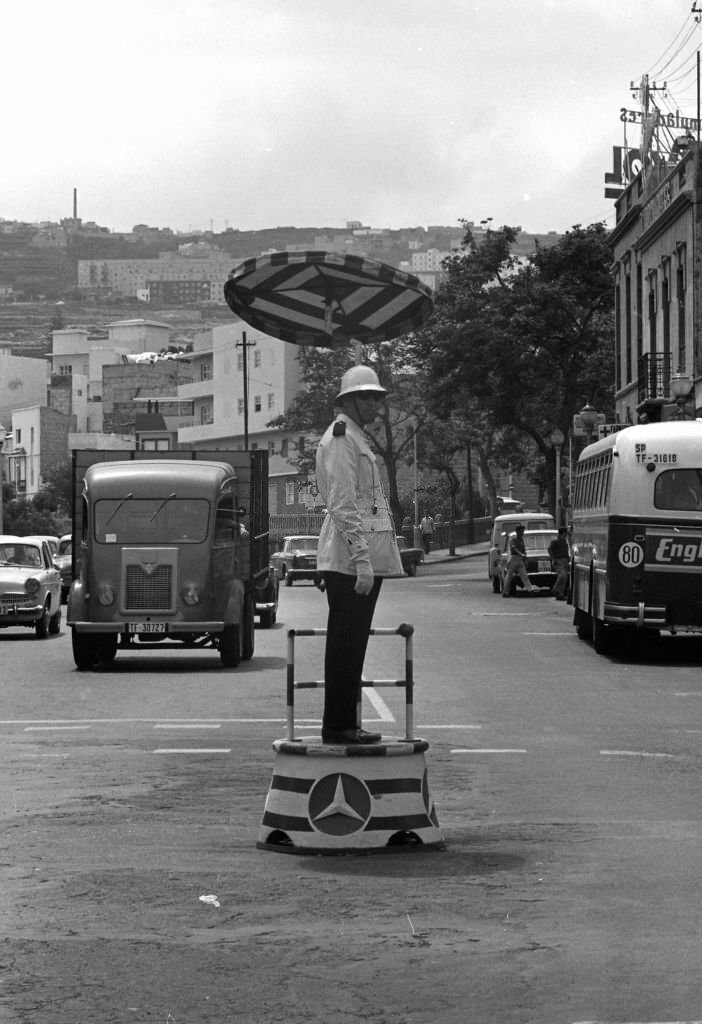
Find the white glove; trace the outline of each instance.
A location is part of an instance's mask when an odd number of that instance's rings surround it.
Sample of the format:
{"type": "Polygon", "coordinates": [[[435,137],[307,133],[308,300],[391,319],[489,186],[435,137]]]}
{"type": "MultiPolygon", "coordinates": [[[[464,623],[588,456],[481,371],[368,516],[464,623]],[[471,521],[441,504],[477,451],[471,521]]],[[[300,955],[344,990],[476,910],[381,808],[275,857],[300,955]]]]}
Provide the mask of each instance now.
{"type": "Polygon", "coordinates": [[[374,585],[374,576],[369,566],[357,567],[356,582],[354,588],[355,593],[361,596],[366,596],[370,594],[374,585]]]}

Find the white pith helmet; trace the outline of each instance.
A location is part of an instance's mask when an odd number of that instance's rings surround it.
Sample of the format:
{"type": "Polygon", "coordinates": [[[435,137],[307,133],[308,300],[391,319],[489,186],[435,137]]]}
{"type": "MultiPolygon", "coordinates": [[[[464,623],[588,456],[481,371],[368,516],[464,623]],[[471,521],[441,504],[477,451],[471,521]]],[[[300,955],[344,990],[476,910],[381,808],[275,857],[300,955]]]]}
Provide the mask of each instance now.
{"type": "Polygon", "coordinates": [[[335,401],[347,395],[355,393],[372,392],[383,395],[387,394],[387,390],[381,386],[377,375],[371,367],[362,365],[356,365],[347,370],[342,377],[340,388],[335,401]]]}

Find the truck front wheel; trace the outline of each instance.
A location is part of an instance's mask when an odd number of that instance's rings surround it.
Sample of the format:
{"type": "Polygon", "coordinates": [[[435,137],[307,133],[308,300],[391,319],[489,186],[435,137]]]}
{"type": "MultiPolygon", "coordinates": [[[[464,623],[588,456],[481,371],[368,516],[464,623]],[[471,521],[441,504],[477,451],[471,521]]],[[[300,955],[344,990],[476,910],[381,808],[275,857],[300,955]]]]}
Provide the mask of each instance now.
{"type": "Polygon", "coordinates": [[[225,626],[219,638],[219,648],[221,661],[223,666],[229,668],[235,668],[239,665],[242,658],[242,632],[238,623],[225,626]]]}
{"type": "Polygon", "coordinates": [[[252,596],[249,592],[246,596],[244,604],[244,613],[242,647],[242,660],[249,660],[253,657],[255,640],[255,612],[254,601],[252,596]]]}
{"type": "Polygon", "coordinates": [[[72,631],[72,645],[74,660],[77,668],[81,671],[85,671],[94,668],[97,658],[97,648],[92,636],[88,634],[79,633],[73,626],[72,631]]]}

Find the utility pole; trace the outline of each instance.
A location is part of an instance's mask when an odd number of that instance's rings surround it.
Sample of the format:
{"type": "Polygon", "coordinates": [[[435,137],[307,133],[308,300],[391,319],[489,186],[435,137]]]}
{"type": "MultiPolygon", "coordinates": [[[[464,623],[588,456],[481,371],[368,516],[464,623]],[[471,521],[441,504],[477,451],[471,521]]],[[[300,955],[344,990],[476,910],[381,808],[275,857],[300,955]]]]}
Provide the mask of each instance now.
{"type": "Polygon", "coordinates": [[[256,342],[247,342],[246,337],[246,331],[242,331],[242,341],[236,343],[235,347],[242,349],[243,356],[242,360],[243,380],[243,395],[244,417],[244,450],[248,450],[248,359],[247,354],[248,348],[255,347],[256,342]]]}

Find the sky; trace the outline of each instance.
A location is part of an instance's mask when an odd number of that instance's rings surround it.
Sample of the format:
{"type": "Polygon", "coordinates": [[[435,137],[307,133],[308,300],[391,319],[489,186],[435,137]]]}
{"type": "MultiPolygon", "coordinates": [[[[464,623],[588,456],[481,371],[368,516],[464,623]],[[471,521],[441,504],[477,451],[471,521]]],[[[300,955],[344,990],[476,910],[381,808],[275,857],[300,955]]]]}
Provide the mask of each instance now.
{"type": "MultiPolygon", "coordinates": [[[[646,73],[670,86],[659,102],[696,116],[696,49],[702,45],[702,26],[694,20],[692,0],[355,0],[121,0],[111,5],[97,0],[2,0],[0,220],[55,221],[73,214],[73,188],[77,188],[79,217],[123,232],[140,223],[182,231],[298,227],[341,227],[352,220],[380,229],[492,219],[492,226],[515,225],[529,232],[565,231],[576,224],[614,223],[612,200],[604,198],[604,174],[612,169],[612,148],[624,142],[619,108],[640,109],[629,85],[646,73]]],[[[640,129],[628,129],[629,145],[637,145],[640,129]]]]}

